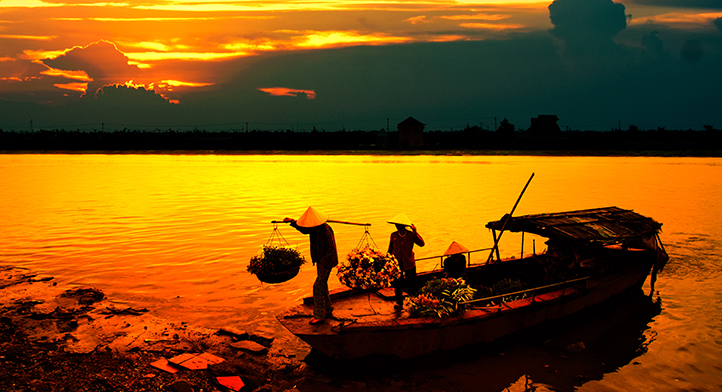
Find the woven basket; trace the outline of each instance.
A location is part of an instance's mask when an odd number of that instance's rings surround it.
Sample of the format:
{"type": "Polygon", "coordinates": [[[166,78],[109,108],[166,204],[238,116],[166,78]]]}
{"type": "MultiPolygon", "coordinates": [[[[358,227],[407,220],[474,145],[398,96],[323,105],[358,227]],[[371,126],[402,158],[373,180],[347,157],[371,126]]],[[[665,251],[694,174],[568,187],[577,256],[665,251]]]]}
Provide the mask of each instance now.
{"type": "Polygon", "coordinates": [[[297,266],[288,270],[274,273],[264,274],[260,274],[256,275],[258,279],[262,282],[272,284],[285,282],[293,278],[298,274],[300,270],[300,266],[297,266]]]}

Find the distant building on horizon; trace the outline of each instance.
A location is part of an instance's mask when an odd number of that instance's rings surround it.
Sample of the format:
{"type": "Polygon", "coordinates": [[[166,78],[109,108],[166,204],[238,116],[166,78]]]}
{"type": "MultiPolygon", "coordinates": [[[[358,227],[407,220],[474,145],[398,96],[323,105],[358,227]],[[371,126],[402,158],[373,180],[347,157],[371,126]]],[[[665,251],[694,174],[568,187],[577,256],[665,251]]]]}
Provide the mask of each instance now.
{"type": "Polygon", "coordinates": [[[555,115],[540,115],[535,118],[531,118],[531,123],[530,127],[527,132],[534,137],[553,137],[560,136],[561,130],[558,124],[559,118],[555,115]]]}
{"type": "Polygon", "coordinates": [[[409,117],[397,124],[399,144],[399,148],[411,148],[422,147],[424,139],[423,135],[425,124],[412,117],[409,117]]]}

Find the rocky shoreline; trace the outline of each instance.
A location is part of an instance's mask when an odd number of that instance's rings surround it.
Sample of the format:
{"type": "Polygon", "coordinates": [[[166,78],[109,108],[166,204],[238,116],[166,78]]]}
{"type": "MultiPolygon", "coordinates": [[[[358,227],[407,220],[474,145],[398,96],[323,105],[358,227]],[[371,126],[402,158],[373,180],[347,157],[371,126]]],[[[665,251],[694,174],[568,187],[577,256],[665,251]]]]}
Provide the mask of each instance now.
{"type": "Polygon", "coordinates": [[[94,287],[62,287],[51,277],[42,277],[22,268],[0,266],[0,382],[0,391],[126,391],[292,391],[309,390],[303,384],[315,383],[315,374],[305,363],[291,355],[284,356],[281,350],[270,350],[275,337],[228,328],[214,330],[158,318],[145,309],[136,309],[115,303],[94,287]],[[196,358],[195,364],[180,363],[173,358],[196,358]],[[197,363],[204,356],[217,360],[197,363]]]}

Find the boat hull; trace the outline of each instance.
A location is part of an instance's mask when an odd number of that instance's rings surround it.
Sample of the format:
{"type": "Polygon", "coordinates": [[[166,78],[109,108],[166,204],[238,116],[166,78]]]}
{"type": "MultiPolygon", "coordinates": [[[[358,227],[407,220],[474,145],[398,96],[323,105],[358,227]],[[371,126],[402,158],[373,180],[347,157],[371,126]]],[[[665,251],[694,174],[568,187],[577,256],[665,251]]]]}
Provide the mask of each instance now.
{"type": "Polygon", "coordinates": [[[601,303],[611,298],[642,287],[654,263],[654,256],[641,251],[636,261],[612,273],[586,280],[578,285],[506,303],[500,306],[467,310],[458,316],[443,318],[411,318],[393,311],[392,301],[377,300],[371,293],[342,292],[334,302],[334,306],[339,310],[334,312],[335,318],[316,326],[307,325],[311,310],[307,303],[278,316],[278,320],[290,331],[307,343],[330,357],[343,360],[378,354],[409,358],[483,342],[490,342],[514,332],[568,316],[601,303]],[[370,309],[362,310],[352,303],[359,304],[367,299],[370,309]],[[354,301],[354,296],[362,298],[354,301]],[[355,307],[355,312],[347,313],[355,307]],[[376,301],[372,303],[372,295],[376,301]]]}

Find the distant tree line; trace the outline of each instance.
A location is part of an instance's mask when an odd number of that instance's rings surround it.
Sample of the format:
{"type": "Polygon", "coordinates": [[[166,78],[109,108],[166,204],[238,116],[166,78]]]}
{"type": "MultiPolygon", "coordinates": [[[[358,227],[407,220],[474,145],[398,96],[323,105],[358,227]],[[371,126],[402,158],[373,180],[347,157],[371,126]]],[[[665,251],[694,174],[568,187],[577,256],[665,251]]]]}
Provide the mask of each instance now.
{"type": "MultiPolygon", "coordinates": [[[[398,132],[376,131],[313,131],[309,132],[285,131],[175,131],[170,129],[153,131],[137,130],[96,131],[92,132],[65,130],[15,131],[0,131],[0,151],[12,152],[17,151],[115,151],[119,152],[138,151],[171,151],[175,150],[196,151],[328,151],[332,150],[347,151],[363,150],[374,151],[406,151],[411,149],[399,140],[398,132]]],[[[503,121],[495,131],[474,126],[458,131],[423,131],[423,145],[414,150],[433,151],[525,151],[554,154],[583,154],[625,152],[652,153],[699,156],[722,156],[722,131],[706,125],[703,130],[668,130],[661,128],[650,130],[641,130],[633,126],[626,130],[597,131],[517,130],[507,121],[503,121]]]]}

